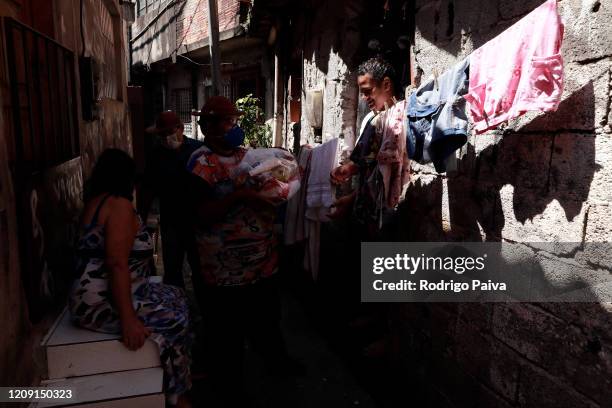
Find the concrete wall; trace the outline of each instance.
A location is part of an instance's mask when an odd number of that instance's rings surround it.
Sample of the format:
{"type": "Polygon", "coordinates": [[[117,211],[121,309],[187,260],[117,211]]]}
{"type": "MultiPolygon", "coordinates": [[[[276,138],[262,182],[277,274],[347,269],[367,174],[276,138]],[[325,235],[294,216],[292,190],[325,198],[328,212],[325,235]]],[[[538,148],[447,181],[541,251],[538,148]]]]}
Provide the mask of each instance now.
{"type": "MultiPolygon", "coordinates": [[[[525,257],[538,259],[551,285],[560,284],[563,267],[577,261],[586,273],[610,273],[610,263],[601,256],[585,256],[581,251],[582,242],[612,242],[612,42],[612,0],[562,0],[558,3],[566,27],[562,52],[565,63],[565,91],[558,112],[529,113],[481,136],[472,135],[447,174],[439,174],[431,167],[412,163],[413,177],[399,210],[394,239],[405,241],[504,241],[524,243],[525,257]],[[575,242],[574,251],[542,251],[534,242],[575,242]]],[[[605,407],[612,406],[612,304],[543,304],[438,304],[394,305],[389,309],[396,346],[391,364],[411,393],[404,398],[416,406],[449,407],[605,407]]],[[[489,0],[478,2],[448,0],[416,1],[415,73],[422,71],[424,79],[434,71],[443,72],[538,6],[543,0],[516,2],[489,0]]],[[[342,2],[327,2],[304,14],[304,39],[304,90],[319,89],[324,91],[323,141],[356,125],[357,91],[350,69],[355,48],[362,39],[351,36],[350,11],[342,2]]],[[[308,125],[303,104],[301,143],[313,142],[313,130],[308,125]]],[[[354,11],[361,16],[368,12],[357,7],[354,11]]]]}
{"type": "MultiPolygon", "coordinates": [[[[526,256],[539,259],[545,274],[552,285],[561,284],[561,272],[565,264],[577,261],[587,274],[596,271],[610,273],[610,264],[600,257],[581,257],[581,242],[612,242],[612,134],[610,125],[612,48],[611,37],[612,1],[563,0],[558,3],[566,27],[562,52],[565,63],[565,89],[559,111],[552,113],[530,113],[483,135],[471,136],[468,144],[457,156],[456,170],[440,176],[429,166],[413,165],[413,179],[401,208],[401,225],[397,236],[402,240],[498,240],[525,243],[526,256]],[[577,254],[558,251],[541,251],[533,242],[575,242],[577,254]]],[[[397,306],[396,326],[405,373],[415,371],[422,375],[415,380],[424,392],[424,398],[430,406],[543,407],[603,407],[612,405],[612,308],[610,304],[442,304],[397,306]]],[[[435,69],[441,72],[511,25],[544,1],[509,2],[494,0],[472,2],[440,1],[417,1],[415,53],[417,63],[426,78],[435,69]]]]}
{"type": "Polygon", "coordinates": [[[337,2],[311,2],[311,7],[306,14],[300,16],[296,27],[302,32],[296,35],[296,39],[305,39],[305,43],[295,45],[304,49],[304,66],[303,71],[301,144],[314,142],[314,131],[307,119],[306,92],[314,90],[323,91],[323,117],[322,142],[341,135],[346,135],[345,144],[351,148],[354,144],[357,115],[358,90],[356,82],[356,75],[352,71],[358,62],[354,60],[361,41],[360,22],[365,11],[365,1],[339,1],[337,2]]]}
{"type": "MultiPolygon", "coordinates": [[[[86,43],[83,49],[80,35],[79,6],[79,0],[60,0],[55,3],[56,21],[60,22],[56,27],[58,41],[67,47],[74,50],[78,56],[82,52],[87,56],[92,56],[101,67],[109,73],[107,66],[114,65],[113,78],[102,78],[103,83],[113,82],[118,88],[116,96],[112,98],[101,97],[97,106],[97,118],[92,121],[86,121],[80,120],[79,125],[80,132],[81,154],[84,178],[88,176],[98,156],[106,147],[113,146],[131,152],[132,146],[130,130],[127,92],[126,41],[123,22],[119,14],[113,15],[115,41],[119,58],[115,58],[115,53],[109,53],[97,44],[102,36],[100,27],[99,10],[102,4],[96,0],[85,0],[84,5],[83,35],[86,43]]],[[[120,13],[121,9],[118,0],[105,0],[101,3],[114,13],[120,13]]]]}
{"type": "MultiPolygon", "coordinates": [[[[63,304],[68,282],[72,274],[73,244],[78,233],[78,220],[82,204],[81,200],[83,181],[90,172],[97,157],[106,148],[112,145],[131,152],[131,141],[126,90],[125,41],[118,0],[86,0],[84,4],[83,21],[85,44],[83,49],[81,41],[79,0],[56,0],[50,8],[53,12],[50,36],[75,53],[75,61],[78,126],[80,141],[80,156],[27,178],[16,185],[13,170],[15,163],[13,134],[12,111],[4,37],[0,49],[0,101],[2,108],[0,115],[0,196],[0,319],[4,323],[0,340],[0,385],[28,385],[36,381],[45,371],[44,358],[38,344],[63,304]],[[94,57],[103,67],[107,83],[115,83],[117,92],[114,99],[103,98],[99,103],[97,120],[86,122],[81,120],[78,61],[81,52],[94,57]],[[44,311],[35,321],[31,321],[22,280],[25,276],[43,276],[56,291],[49,299],[40,293],[40,306],[44,311]],[[117,50],[110,53],[94,45],[102,35],[98,11],[101,6],[107,7],[114,23],[105,26],[114,30],[117,50]],[[27,241],[25,257],[31,262],[27,269],[21,262],[19,247],[27,241]],[[19,226],[31,224],[35,226],[32,230],[24,229],[19,234],[19,226]],[[112,78],[107,77],[111,71],[116,73],[112,78]],[[32,265],[41,270],[30,270],[32,265]]],[[[0,12],[21,20],[25,2],[0,1],[0,12]]],[[[36,0],[28,3],[36,11],[36,0]]]]}

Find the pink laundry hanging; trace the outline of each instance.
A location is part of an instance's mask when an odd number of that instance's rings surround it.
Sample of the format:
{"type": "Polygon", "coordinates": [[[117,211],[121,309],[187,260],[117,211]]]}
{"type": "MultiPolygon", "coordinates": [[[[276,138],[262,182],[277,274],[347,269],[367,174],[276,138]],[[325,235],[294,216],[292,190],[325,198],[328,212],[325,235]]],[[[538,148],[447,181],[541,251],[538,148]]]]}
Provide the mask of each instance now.
{"type": "Polygon", "coordinates": [[[558,13],[556,0],[548,0],[511,27],[473,52],[470,58],[470,69],[469,92],[464,96],[469,105],[476,132],[481,133],[496,126],[505,121],[519,116],[527,111],[553,111],[557,109],[563,90],[563,62],[560,50],[563,36],[564,26],[558,13]]]}

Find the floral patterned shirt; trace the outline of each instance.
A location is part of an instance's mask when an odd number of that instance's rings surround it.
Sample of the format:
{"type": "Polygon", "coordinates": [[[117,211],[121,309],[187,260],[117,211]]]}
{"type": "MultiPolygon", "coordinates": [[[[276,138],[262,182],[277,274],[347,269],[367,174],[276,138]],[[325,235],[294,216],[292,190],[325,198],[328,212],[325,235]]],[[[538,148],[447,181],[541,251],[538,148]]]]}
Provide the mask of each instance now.
{"type": "MultiPolygon", "coordinates": [[[[272,275],[277,272],[278,258],[278,241],[273,230],[277,210],[272,205],[268,208],[254,208],[242,202],[230,207],[222,219],[204,228],[197,226],[195,233],[200,261],[201,273],[206,277],[214,277],[218,286],[244,285],[272,275]]],[[[206,145],[193,153],[187,166],[188,170],[199,179],[200,184],[204,181],[205,200],[219,200],[236,190],[241,178],[240,168],[248,149],[237,148],[232,156],[221,156],[210,150],[206,145]]],[[[289,184],[270,178],[259,186],[262,196],[275,203],[286,201],[289,193],[289,184]]]]}

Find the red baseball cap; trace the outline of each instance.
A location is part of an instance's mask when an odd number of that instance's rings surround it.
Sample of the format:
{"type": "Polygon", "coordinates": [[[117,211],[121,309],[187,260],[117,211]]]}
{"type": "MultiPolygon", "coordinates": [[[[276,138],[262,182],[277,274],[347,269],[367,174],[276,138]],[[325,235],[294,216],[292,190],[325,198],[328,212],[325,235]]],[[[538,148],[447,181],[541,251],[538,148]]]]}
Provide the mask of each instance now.
{"type": "Polygon", "coordinates": [[[154,125],[147,128],[145,132],[152,133],[166,133],[171,131],[178,127],[182,127],[184,126],[183,122],[180,118],[175,112],[169,110],[159,113],[157,116],[154,125]]]}
{"type": "Polygon", "coordinates": [[[237,109],[234,103],[232,103],[229,99],[222,96],[211,96],[206,102],[202,108],[200,112],[194,112],[193,115],[198,116],[240,116],[244,114],[244,112],[237,109]]]}

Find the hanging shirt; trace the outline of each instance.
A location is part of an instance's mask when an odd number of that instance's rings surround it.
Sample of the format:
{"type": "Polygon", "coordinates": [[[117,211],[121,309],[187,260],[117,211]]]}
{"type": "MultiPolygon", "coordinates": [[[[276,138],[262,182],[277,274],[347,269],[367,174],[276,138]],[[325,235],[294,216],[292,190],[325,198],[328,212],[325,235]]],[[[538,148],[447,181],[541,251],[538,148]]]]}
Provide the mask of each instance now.
{"type": "Polygon", "coordinates": [[[548,0],[511,27],[472,53],[470,69],[469,92],[465,97],[469,104],[476,132],[481,133],[528,111],[553,111],[557,109],[563,90],[563,62],[560,53],[564,27],[558,13],[556,0],[548,0]]]}
{"type": "Polygon", "coordinates": [[[312,149],[310,172],[308,179],[306,198],[306,202],[307,208],[306,213],[306,217],[316,220],[323,221],[328,221],[327,214],[334,201],[332,186],[330,180],[330,172],[337,165],[338,159],[337,155],[338,151],[339,139],[334,138],[312,149]]]}

